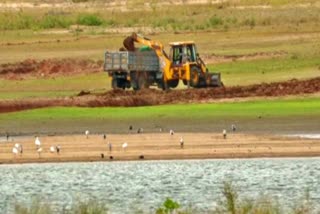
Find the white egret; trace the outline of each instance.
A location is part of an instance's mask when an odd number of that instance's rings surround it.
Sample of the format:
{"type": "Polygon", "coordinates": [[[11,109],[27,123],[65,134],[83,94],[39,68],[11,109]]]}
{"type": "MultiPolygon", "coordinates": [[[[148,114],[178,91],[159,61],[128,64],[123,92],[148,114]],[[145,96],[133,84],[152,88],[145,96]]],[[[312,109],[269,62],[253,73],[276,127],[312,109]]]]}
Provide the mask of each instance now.
{"type": "Polygon", "coordinates": [[[39,138],[40,137],[36,137],[35,141],[35,145],[37,146],[38,149],[41,145],[41,142],[39,138]]]}
{"type": "Polygon", "coordinates": [[[139,128],[137,131],[138,134],[143,133],[143,128],[139,128]]]}
{"type": "Polygon", "coordinates": [[[85,133],[87,139],[89,136],[89,130],[86,130],[85,133]]]}
{"type": "Polygon", "coordinates": [[[125,151],[128,146],[128,143],[126,142],[122,144],[123,151],[124,149],[125,151]]]}
{"type": "Polygon", "coordinates": [[[16,143],[14,147],[15,148],[16,148],[19,153],[22,154],[23,152],[23,148],[21,144],[17,143],[16,143]]]}
{"type": "Polygon", "coordinates": [[[183,148],[184,144],[184,140],[182,136],[180,138],[180,147],[183,148]]]}
{"type": "Polygon", "coordinates": [[[53,153],[57,152],[56,151],[56,146],[51,146],[50,148],[50,152],[53,153]]]}
{"type": "Polygon", "coordinates": [[[14,155],[17,155],[19,152],[17,148],[15,147],[13,147],[12,152],[14,155]]]}
{"type": "Polygon", "coordinates": [[[112,150],[112,145],[109,141],[108,144],[109,152],[113,151],[112,150]]]}
{"type": "Polygon", "coordinates": [[[237,125],[233,124],[231,126],[232,131],[235,132],[236,130],[236,126],[237,125]]]}
{"type": "Polygon", "coordinates": [[[38,153],[40,159],[40,157],[41,153],[43,150],[41,147],[37,149],[37,153],[38,153]]]}
{"type": "Polygon", "coordinates": [[[227,136],[227,132],[224,128],[223,131],[223,136],[225,140],[227,136]]]}

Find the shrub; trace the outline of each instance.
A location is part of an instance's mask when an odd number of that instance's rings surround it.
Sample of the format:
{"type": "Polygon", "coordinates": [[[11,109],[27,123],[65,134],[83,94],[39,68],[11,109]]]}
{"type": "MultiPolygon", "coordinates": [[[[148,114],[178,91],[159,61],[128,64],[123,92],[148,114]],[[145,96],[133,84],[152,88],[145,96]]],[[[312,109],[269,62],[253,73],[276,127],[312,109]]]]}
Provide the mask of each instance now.
{"type": "Polygon", "coordinates": [[[244,25],[250,26],[251,28],[255,27],[256,23],[255,19],[252,17],[253,18],[249,18],[244,21],[244,25]]]}
{"type": "Polygon", "coordinates": [[[71,214],[105,214],[109,211],[108,210],[105,205],[104,205],[93,200],[90,200],[86,202],[80,202],[75,205],[72,209],[70,213],[71,214]]]}
{"type": "Polygon", "coordinates": [[[67,28],[71,25],[72,21],[67,18],[66,16],[58,15],[45,15],[40,21],[40,28],[48,29],[51,28],[67,28]]]}
{"type": "Polygon", "coordinates": [[[180,204],[179,203],[174,201],[170,198],[167,198],[165,202],[163,203],[162,208],[161,206],[158,210],[157,208],[156,214],[170,214],[174,212],[176,210],[180,208],[180,204]]]}
{"type": "Polygon", "coordinates": [[[33,28],[36,22],[34,18],[32,16],[21,13],[16,14],[12,13],[4,13],[0,15],[0,30],[11,30],[28,29],[33,28]]]}
{"type": "Polygon", "coordinates": [[[15,214],[52,214],[51,208],[46,204],[41,203],[40,199],[36,198],[38,199],[34,199],[29,207],[24,205],[18,204],[15,205],[15,214]]]}
{"type": "Polygon", "coordinates": [[[218,17],[215,15],[213,16],[209,19],[209,24],[211,27],[215,27],[223,24],[223,20],[219,17],[218,17]]]}
{"type": "Polygon", "coordinates": [[[92,26],[99,26],[103,24],[103,19],[97,15],[95,14],[82,14],[80,15],[79,15],[77,20],[77,24],[81,25],[92,26]]]}

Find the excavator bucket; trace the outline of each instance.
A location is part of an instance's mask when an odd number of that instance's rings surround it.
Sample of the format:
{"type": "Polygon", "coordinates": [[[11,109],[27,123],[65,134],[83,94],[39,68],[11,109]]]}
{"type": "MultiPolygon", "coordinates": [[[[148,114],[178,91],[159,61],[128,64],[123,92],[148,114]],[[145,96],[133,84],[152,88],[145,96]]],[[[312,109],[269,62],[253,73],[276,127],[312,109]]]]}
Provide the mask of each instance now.
{"type": "Polygon", "coordinates": [[[206,76],[206,86],[209,87],[219,87],[223,86],[223,82],[221,80],[221,74],[219,73],[207,73],[206,76]]]}
{"type": "Polygon", "coordinates": [[[125,40],[124,38],[123,44],[125,48],[129,51],[135,51],[135,47],[134,42],[135,41],[133,37],[134,36],[131,36],[127,37],[125,40]]]}

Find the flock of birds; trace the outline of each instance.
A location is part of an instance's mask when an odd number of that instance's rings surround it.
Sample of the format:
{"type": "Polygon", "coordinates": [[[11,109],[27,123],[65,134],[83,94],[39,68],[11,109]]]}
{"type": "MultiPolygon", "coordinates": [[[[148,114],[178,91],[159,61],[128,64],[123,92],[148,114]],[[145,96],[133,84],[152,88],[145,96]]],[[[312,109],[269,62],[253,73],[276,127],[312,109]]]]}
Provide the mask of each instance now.
{"type": "MultiPolygon", "coordinates": [[[[39,159],[41,156],[42,151],[43,153],[43,149],[41,145],[41,142],[38,136],[36,136],[34,141],[36,152],[38,153],[39,159]]],[[[12,149],[12,152],[15,156],[19,154],[22,155],[23,153],[23,148],[22,144],[16,143],[12,149]]],[[[59,154],[61,149],[60,145],[53,145],[52,147],[51,145],[49,149],[50,153],[55,153],[59,154]]]]}
{"type": "MultiPolygon", "coordinates": [[[[34,140],[35,147],[39,157],[40,158],[43,151],[43,147],[41,146],[41,142],[38,136],[35,136],[35,142],[34,140]]],[[[22,155],[23,153],[23,147],[20,143],[16,143],[12,149],[12,152],[15,156],[19,154],[22,155]]],[[[55,153],[59,154],[61,149],[61,145],[53,145],[49,147],[50,154],[51,153],[55,153]]],[[[128,142],[124,142],[121,147],[123,151],[127,151],[126,150],[128,146],[128,142]]],[[[180,148],[183,149],[184,147],[184,139],[181,135],[180,140],[180,148]]],[[[224,139],[228,138],[227,137],[227,130],[223,128],[222,134],[224,139]]],[[[111,152],[113,147],[112,148],[112,143],[108,142],[107,144],[109,152],[111,152]]],[[[88,140],[90,133],[90,131],[89,130],[85,130],[85,135],[88,140]]],[[[232,123],[231,128],[232,132],[236,132],[236,126],[232,123]]],[[[138,127],[137,132],[139,134],[143,133],[143,128],[139,128],[138,127]]],[[[172,137],[175,133],[173,129],[170,129],[169,133],[172,137]]],[[[133,126],[131,125],[130,124],[129,129],[131,131],[133,130],[133,126]]],[[[105,140],[107,139],[107,135],[105,134],[104,133],[103,138],[105,140]]],[[[104,158],[104,154],[102,152],[101,154],[101,158],[104,158]]],[[[159,131],[162,132],[162,128],[160,128],[159,131]]],[[[7,140],[9,139],[9,135],[7,135],[7,140]]],[[[111,157],[110,155],[110,159],[113,159],[112,155],[111,157]]],[[[143,157],[143,155],[139,157],[143,157]]]]}

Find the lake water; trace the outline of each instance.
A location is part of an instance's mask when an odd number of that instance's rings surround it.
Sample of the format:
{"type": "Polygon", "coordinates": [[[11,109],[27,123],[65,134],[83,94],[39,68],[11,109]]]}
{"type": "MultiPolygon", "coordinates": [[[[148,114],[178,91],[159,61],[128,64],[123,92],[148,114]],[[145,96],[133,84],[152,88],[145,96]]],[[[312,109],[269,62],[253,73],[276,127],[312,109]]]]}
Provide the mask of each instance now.
{"type": "Polygon", "coordinates": [[[300,202],[308,189],[312,201],[316,203],[320,201],[320,158],[290,158],[286,159],[249,159],[162,161],[148,161],[73,163],[28,164],[16,165],[0,165],[0,207],[1,213],[12,213],[16,202],[28,204],[36,197],[40,197],[49,204],[58,212],[61,207],[70,208],[73,202],[80,200],[92,199],[105,202],[111,213],[131,213],[135,210],[143,210],[147,213],[154,211],[168,197],[172,198],[185,206],[191,206],[203,213],[214,208],[221,201],[222,195],[221,191],[224,181],[231,180],[239,191],[241,197],[255,197],[263,194],[278,200],[287,207],[293,207],[296,200],[300,202]]]}

